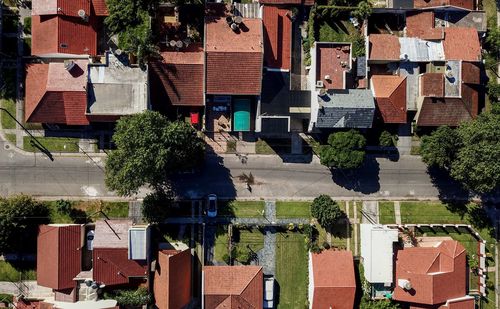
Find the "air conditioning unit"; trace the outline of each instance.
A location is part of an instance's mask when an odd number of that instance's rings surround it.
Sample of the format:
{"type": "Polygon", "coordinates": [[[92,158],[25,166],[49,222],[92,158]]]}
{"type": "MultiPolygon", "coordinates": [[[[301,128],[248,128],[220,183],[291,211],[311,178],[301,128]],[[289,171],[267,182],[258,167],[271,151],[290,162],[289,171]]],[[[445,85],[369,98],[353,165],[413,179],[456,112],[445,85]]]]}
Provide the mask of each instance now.
{"type": "Polygon", "coordinates": [[[316,82],[316,88],[324,88],[324,84],[323,81],[319,80],[317,81],[316,82]]]}

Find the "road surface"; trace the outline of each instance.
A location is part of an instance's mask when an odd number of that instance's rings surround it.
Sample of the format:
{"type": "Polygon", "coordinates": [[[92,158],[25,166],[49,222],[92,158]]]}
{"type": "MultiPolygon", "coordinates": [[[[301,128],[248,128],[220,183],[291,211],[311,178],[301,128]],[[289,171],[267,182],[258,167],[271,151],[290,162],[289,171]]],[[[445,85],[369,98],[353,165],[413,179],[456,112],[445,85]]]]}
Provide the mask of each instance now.
{"type": "MultiPolygon", "coordinates": [[[[442,177],[433,182],[424,165],[418,157],[410,156],[402,156],[395,162],[382,158],[369,157],[364,167],[357,173],[348,175],[336,171],[332,172],[318,163],[284,163],[279,156],[248,156],[244,163],[237,155],[208,156],[204,168],[201,173],[176,176],[174,188],[183,196],[196,198],[211,193],[227,198],[302,199],[314,198],[320,194],[327,194],[339,198],[388,199],[393,198],[436,198],[445,191],[448,196],[456,196],[462,194],[453,183],[442,177]],[[248,188],[247,184],[239,180],[239,175],[252,173],[256,182],[248,188]]],[[[5,196],[20,193],[49,197],[100,198],[115,198],[115,194],[106,189],[104,182],[104,157],[64,157],[54,156],[54,162],[41,155],[24,155],[12,149],[6,149],[4,142],[0,141],[0,195],[5,196]]],[[[144,196],[145,189],[138,196],[144,196]]]]}

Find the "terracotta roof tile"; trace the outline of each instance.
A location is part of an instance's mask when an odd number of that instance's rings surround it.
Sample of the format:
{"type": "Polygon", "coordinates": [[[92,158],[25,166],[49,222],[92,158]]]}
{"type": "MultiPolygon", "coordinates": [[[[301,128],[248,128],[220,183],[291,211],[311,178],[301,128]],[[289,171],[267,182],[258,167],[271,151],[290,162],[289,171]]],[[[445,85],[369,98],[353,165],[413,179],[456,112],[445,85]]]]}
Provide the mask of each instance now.
{"type": "Polygon", "coordinates": [[[350,44],[342,44],[338,43],[328,44],[316,44],[316,80],[322,80],[325,89],[346,89],[347,83],[345,76],[346,72],[350,71],[351,65],[350,48],[350,44]],[[324,78],[329,74],[329,80],[324,78]],[[347,62],[347,66],[343,64],[347,62]]]}
{"type": "Polygon", "coordinates": [[[414,0],[414,7],[417,8],[427,8],[431,7],[448,6],[453,6],[463,8],[469,10],[474,10],[474,1],[472,0],[414,0]]]}
{"type": "Polygon", "coordinates": [[[291,65],[291,39],[292,35],[291,30],[292,27],[291,14],[290,10],[274,6],[264,6],[263,11],[264,41],[264,49],[265,65],[272,68],[277,68],[289,70],[291,65]]]}
{"type": "Polygon", "coordinates": [[[25,120],[28,122],[47,123],[77,125],[87,125],[89,122],[85,115],[87,107],[87,97],[85,87],[87,83],[87,61],[75,61],[76,65],[71,72],[65,71],[63,62],[46,64],[31,64],[27,66],[26,83],[25,120]]]}
{"type": "Polygon", "coordinates": [[[448,299],[452,299],[462,297],[466,295],[466,251],[462,245],[456,241],[452,240],[445,240],[436,247],[415,247],[398,250],[396,254],[396,264],[395,283],[400,279],[405,279],[410,281],[412,287],[411,291],[407,291],[396,285],[393,296],[395,300],[418,304],[433,305],[445,303],[448,299]]]}
{"type": "Polygon", "coordinates": [[[32,3],[32,15],[58,15],[71,16],[78,17],[78,11],[81,9],[85,11],[88,16],[91,12],[90,0],[33,0],[32,3]]]}
{"type": "Polygon", "coordinates": [[[109,13],[105,0],[92,0],[92,5],[94,12],[96,16],[108,16],[109,14],[109,13]]]}
{"type": "Polygon", "coordinates": [[[326,250],[318,254],[311,253],[314,283],[312,305],[313,309],[333,308],[344,309],[350,309],[354,307],[355,294],[356,290],[356,286],[353,257],[351,251],[342,251],[326,250]]]}
{"type": "Polygon", "coordinates": [[[242,29],[238,34],[231,30],[227,24],[224,17],[213,18],[207,17],[205,22],[206,24],[206,43],[205,47],[206,55],[206,92],[209,94],[227,94],[258,95],[261,91],[261,84],[263,60],[262,35],[262,20],[258,19],[243,19],[243,24],[242,29]]]}
{"type": "Polygon", "coordinates": [[[477,63],[466,62],[462,62],[462,69],[461,67],[462,75],[462,81],[463,83],[472,84],[477,84],[477,85],[481,83],[480,76],[481,78],[481,70],[477,63]]]}
{"type": "Polygon", "coordinates": [[[439,40],[444,38],[444,32],[443,28],[435,28],[434,12],[430,11],[424,11],[420,12],[407,12],[406,17],[407,37],[415,37],[428,40],[439,40]]]}
{"type": "Polygon", "coordinates": [[[191,299],[191,254],[189,249],[183,251],[173,250],[163,250],[158,252],[158,257],[154,280],[154,286],[155,304],[158,309],[179,308],[183,308],[188,305],[191,299]]]}
{"type": "Polygon", "coordinates": [[[146,277],[148,268],[146,261],[128,260],[128,248],[94,248],[93,253],[93,279],[96,281],[101,282],[109,286],[114,285],[126,284],[129,283],[129,277],[146,277]]]}
{"type": "Polygon", "coordinates": [[[205,309],[226,308],[252,308],[259,309],[263,307],[263,276],[262,267],[256,266],[207,266],[203,268],[204,275],[204,289],[205,309]],[[221,306],[223,303],[226,307],[221,306]]]}
{"type": "Polygon", "coordinates": [[[204,76],[203,67],[204,57],[202,46],[193,44],[188,47],[191,49],[181,52],[171,51],[161,52],[163,62],[154,62],[151,66],[154,72],[158,77],[172,105],[200,106],[204,106],[203,86],[204,76]]]}
{"type": "Polygon", "coordinates": [[[450,27],[445,29],[445,38],[443,42],[445,55],[446,60],[459,60],[476,62],[481,60],[481,47],[479,41],[477,30],[474,28],[450,27]]]}
{"type": "Polygon", "coordinates": [[[90,17],[88,23],[77,17],[59,16],[32,16],[32,55],[56,54],[57,53],[84,55],[82,54],[97,55],[97,35],[94,18],[90,17]]]}
{"type": "Polygon", "coordinates": [[[79,225],[61,225],[57,226],[51,225],[40,225],[37,241],[37,283],[42,286],[48,287],[54,289],[65,289],[74,288],[76,284],[72,279],[81,271],[82,237],[83,226],[79,225]]]}
{"type": "Polygon", "coordinates": [[[387,34],[371,34],[369,37],[369,60],[399,60],[400,56],[400,45],[398,37],[393,35],[387,34]]]}
{"type": "Polygon", "coordinates": [[[420,76],[421,92],[421,96],[436,97],[444,97],[445,88],[444,83],[444,73],[425,73],[420,76]]]}
{"type": "Polygon", "coordinates": [[[407,116],[406,113],[406,78],[404,77],[393,75],[373,75],[371,78],[371,82],[378,109],[385,123],[406,123],[407,116]]]}

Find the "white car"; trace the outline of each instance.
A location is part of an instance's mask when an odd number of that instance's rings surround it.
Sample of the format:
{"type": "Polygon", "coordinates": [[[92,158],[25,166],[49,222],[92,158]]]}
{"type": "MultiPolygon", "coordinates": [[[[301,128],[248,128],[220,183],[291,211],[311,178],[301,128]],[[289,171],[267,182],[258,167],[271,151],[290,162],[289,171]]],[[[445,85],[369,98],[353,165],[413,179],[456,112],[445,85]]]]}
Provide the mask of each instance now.
{"type": "Polygon", "coordinates": [[[213,194],[209,194],[207,197],[207,216],[212,218],[217,216],[217,195],[213,194]]]}
{"type": "Polygon", "coordinates": [[[264,280],[264,308],[269,309],[270,309],[274,308],[274,277],[265,277],[264,280]]]}

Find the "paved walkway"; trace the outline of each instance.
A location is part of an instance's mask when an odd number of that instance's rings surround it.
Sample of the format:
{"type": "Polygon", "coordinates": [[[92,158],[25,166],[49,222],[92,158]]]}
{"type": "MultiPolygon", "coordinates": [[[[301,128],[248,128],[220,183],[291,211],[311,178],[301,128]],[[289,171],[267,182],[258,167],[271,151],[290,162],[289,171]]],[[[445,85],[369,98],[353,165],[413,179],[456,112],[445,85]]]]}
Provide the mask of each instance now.
{"type": "Polygon", "coordinates": [[[263,267],[263,271],[265,275],[275,276],[275,272],[276,268],[275,266],[276,252],[276,233],[274,228],[270,227],[266,228],[264,238],[264,248],[257,253],[259,265],[263,267]]]}
{"type": "Polygon", "coordinates": [[[378,224],[379,222],[379,212],[378,201],[363,201],[363,206],[362,211],[363,215],[362,219],[362,223],[367,223],[378,224]]]}
{"type": "Polygon", "coordinates": [[[25,295],[26,297],[41,298],[49,297],[53,296],[52,289],[44,287],[37,285],[37,281],[24,281],[15,283],[7,281],[0,281],[0,293],[6,294],[17,295],[21,293],[25,295]]]}
{"type": "Polygon", "coordinates": [[[270,222],[275,222],[276,220],[276,201],[265,201],[265,218],[270,222]]]}
{"type": "Polygon", "coordinates": [[[394,208],[395,220],[396,224],[401,224],[401,214],[400,205],[400,201],[395,201],[394,204],[394,208]]]}

